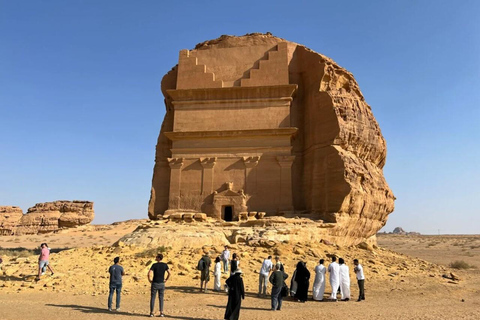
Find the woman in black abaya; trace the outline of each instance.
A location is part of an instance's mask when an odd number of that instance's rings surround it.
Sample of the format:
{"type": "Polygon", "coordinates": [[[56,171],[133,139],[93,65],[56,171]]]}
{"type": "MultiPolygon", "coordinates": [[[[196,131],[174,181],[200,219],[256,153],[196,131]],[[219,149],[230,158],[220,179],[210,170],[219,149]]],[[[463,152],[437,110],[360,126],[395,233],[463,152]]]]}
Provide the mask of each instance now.
{"type": "Polygon", "coordinates": [[[297,283],[297,290],[295,294],[295,298],[299,300],[301,302],[305,302],[307,301],[308,293],[309,281],[310,277],[310,273],[307,269],[304,262],[298,262],[295,275],[295,280],[297,283]]]}
{"type": "Polygon", "coordinates": [[[229,277],[226,281],[228,288],[228,301],[224,318],[226,320],[238,320],[241,307],[241,302],[245,297],[244,285],[243,280],[241,276],[242,272],[238,267],[234,274],[229,277]]]}

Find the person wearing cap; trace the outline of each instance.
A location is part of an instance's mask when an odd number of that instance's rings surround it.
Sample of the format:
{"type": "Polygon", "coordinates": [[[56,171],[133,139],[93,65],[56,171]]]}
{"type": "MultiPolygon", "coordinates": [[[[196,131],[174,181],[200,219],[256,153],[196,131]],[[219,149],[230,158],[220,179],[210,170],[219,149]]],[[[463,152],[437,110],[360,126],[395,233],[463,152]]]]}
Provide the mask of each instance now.
{"type": "Polygon", "coordinates": [[[225,320],[238,320],[239,318],[242,300],[245,298],[245,293],[243,280],[241,276],[242,272],[240,268],[237,268],[234,273],[225,281],[229,289],[228,294],[228,300],[224,317],[225,320]]]}
{"type": "Polygon", "coordinates": [[[113,295],[116,291],[116,311],[120,311],[121,290],[122,288],[122,277],[125,273],[123,267],[119,265],[120,257],[115,257],[113,261],[114,263],[109,269],[108,271],[110,275],[109,289],[108,304],[108,310],[112,312],[112,305],[113,295]]]}
{"type": "Polygon", "coordinates": [[[170,274],[168,265],[162,262],[163,258],[163,254],[157,254],[156,259],[157,263],[153,263],[148,273],[148,279],[151,284],[150,314],[150,318],[154,316],[154,311],[155,299],[158,291],[159,299],[160,317],[164,317],[164,299],[165,285],[166,281],[170,278],[170,274]],[[165,273],[167,273],[167,277],[165,279],[165,273]]]}

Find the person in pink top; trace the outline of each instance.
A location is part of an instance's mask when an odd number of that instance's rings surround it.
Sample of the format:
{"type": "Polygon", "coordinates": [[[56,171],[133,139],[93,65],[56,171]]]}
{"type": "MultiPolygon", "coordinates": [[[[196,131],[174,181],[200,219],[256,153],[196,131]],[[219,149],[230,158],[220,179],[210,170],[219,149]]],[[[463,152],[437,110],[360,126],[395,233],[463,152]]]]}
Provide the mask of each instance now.
{"type": "Polygon", "coordinates": [[[39,266],[38,275],[36,278],[37,281],[40,280],[40,276],[42,275],[42,269],[46,267],[50,270],[52,275],[55,273],[49,264],[49,258],[50,250],[47,245],[46,243],[42,243],[40,247],[41,248],[41,252],[39,256],[39,266]]]}

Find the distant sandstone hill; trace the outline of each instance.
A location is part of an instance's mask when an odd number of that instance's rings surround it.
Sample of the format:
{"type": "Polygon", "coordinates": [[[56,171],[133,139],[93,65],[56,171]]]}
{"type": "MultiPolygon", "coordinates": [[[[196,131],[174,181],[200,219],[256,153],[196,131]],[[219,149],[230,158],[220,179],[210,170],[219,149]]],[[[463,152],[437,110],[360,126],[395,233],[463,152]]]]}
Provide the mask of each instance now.
{"type": "Polygon", "coordinates": [[[58,201],[42,203],[38,203],[33,207],[29,208],[25,215],[19,207],[7,206],[0,206],[0,234],[5,235],[10,235],[14,234],[18,235],[43,233],[56,231],[62,228],[69,228],[78,226],[88,224],[92,221],[94,217],[93,202],[76,200],[72,201],[63,201],[58,201]]]}
{"type": "Polygon", "coordinates": [[[148,215],[153,220],[167,218],[171,215],[204,213],[210,218],[232,222],[261,213],[267,217],[282,216],[289,218],[300,214],[316,221],[328,223],[328,235],[343,239],[344,243],[358,243],[373,235],[385,225],[388,216],[394,209],[395,198],[386,181],[382,170],[386,160],[386,142],[369,106],[352,74],[338,65],[332,60],[301,45],[267,34],[251,34],[243,36],[225,36],[199,44],[192,50],[180,50],[178,64],[162,78],[161,89],[165,97],[166,113],[158,139],[148,215]]]}

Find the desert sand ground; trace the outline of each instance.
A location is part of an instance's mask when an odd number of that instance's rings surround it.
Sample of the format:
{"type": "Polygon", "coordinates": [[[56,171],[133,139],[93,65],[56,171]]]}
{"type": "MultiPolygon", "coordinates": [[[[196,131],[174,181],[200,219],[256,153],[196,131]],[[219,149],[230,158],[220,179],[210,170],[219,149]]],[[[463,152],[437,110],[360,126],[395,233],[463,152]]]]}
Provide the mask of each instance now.
{"type": "MultiPolygon", "coordinates": [[[[407,236],[379,235],[378,240],[379,247],[372,251],[321,244],[283,244],[275,248],[253,248],[240,245],[232,245],[231,251],[241,253],[241,265],[248,294],[242,305],[241,319],[325,319],[329,318],[372,319],[480,319],[480,236],[407,236]],[[351,259],[358,256],[364,265],[366,278],[366,301],[360,302],[355,301],[331,303],[309,301],[304,304],[286,300],[281,312],[270,312],[270,299],[257,297],[258,270],[262,260],[269,254],[280,254],[286,267],[286,271],[290,276],[298,259],[306,260],[311,273],[319,258],[327,258],[327,254],[336,254],[345,258],[352,269],[351,259]],[[451,269],[447,265],[456,260],[462,260],[478,268],[462,270],[451,269]],[[453,271],[461,280],[453,281],[441,277],[453,271]]],[[[138,222],[131,221],[109,226],[87,226],[50,235],[0,237],[1,252],[4,262],[0,276],[0,319],[129,319],[149,316],[149,286],[146,275],[157,251],[164,251],[166,261],[171,267],[172,277],[167,286],[165,311],[168,318],[193,320],[222,319],[227,299],[226,293],[198,293],[199,278],[195,267],[203,248],[163,248],[149,249],[130,246],[110,246],[121,237],[134,229],[138,222]],[[121,311],[111,313],[106,310],[108,283],[107,269],[115,256],[120,256],[127,274],[124,279],[121,311]],[[18,247],[35,248],[43,241],[47,242],[54,252],[51,256],[51,263],[55,271],[55,276],[46,275],[37,284],[34,280],[37,258],[33,251],[18,251],[18,247]]],[[[353,300],[358,294],[356,283],[351,269],[353,300]]],[[[215,256],[221,251],[222,246],[208,248],[215,256]]],[[[326,296],[331,292],[327,282],[326,296]]]]}

